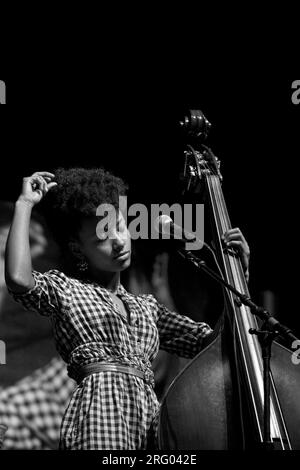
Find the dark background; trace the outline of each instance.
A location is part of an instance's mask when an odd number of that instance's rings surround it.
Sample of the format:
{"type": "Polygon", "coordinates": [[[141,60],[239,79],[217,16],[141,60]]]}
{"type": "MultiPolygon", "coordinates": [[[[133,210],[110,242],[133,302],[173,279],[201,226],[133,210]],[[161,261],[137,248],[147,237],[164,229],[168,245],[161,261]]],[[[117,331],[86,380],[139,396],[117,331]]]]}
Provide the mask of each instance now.
{"type": "Polygon", "coordinates": [[[7,84],[7,106],[1,108],[1,180],[0,199],[14,199],[18,196],[22,177],[38,170],[52,170],[59,166],[103,166],[112,170],[127,181],[131,189],[130,195],[135,202],[176,202],[179,178],[183,160],[184,140],[177,124],[187,109],[201,109],[212,124],[212,129],[207,143],[221,160],[221,168],[224,179],[223,189],[233,226],[240,226],[247,239],[252,251],[250,288],[254,299],[260,301],[262,292],[268,290],[274,292],[275,298],[274,312],[282,321],[295,329],[300,335],[300,315],[298,303],[299,258],[298,253],[298,175],[300,106],[293,105],[291,100],[293,79],[285,79],[237,74],[218,74],[209,79],[204,73],[193,76],[192,70],[187,73],[187,80],[178,84],[175,78],[165,79],[156,74],[154,78],[145,71],[129,75],[123,70],[122,81],[118,74],[111,77],[98,75],[87,77],[35,75],[34,79],[1,77],[7,84]]]}

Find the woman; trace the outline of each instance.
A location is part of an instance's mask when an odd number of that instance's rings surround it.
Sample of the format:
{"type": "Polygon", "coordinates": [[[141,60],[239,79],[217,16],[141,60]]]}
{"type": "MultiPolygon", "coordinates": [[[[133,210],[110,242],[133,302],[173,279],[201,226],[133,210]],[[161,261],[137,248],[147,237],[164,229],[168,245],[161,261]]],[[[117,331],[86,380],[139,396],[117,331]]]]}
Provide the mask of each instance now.
{"type": "MultiPolygon", "coordinates": [[[[150,449],[155,445],[156,427],[159,404],[153,389],[154,384],[151,363],[160,348],[184,357],[192,358],[200,351],[203,338],[210,334],[212,330],[207,324],[193,321],[187,317],[170,311],[158,303],[152,295],[134,296],[128,293],[120,283],[120,273],[130,265],[131,255],[131,240],[122,214],[118,207],[119,196],[126,194],[126,187],[123,181],[103,169],[88,169],[75,168],[69,170],[59,169],[55,175],[47,172],[38,172],[23,180],[22,192],[16,203],[14,217],[6,247],[6,283],[13,297],[27,308],[33,308],[40,313],[51,317],[57,350],[68,365],[68,374],[78,382],[62,421],[60,449],[150,449]],[[32,270],[30,257],[28,227],[32,208],[41,201],[48,192],[47,200],[49,224],[64,253],[67,263],[64,271],[52,270],[43,274],[32,270]],[[100,231],[95,209],[102,203],[107,203],[117,209],[110,214],[109,224],[100,231]]],[[[248,267],[249,250],[247,243],[238,228],[225,233],[225,239],[229,246],[239,247],[245,271],[248,267]]]]}

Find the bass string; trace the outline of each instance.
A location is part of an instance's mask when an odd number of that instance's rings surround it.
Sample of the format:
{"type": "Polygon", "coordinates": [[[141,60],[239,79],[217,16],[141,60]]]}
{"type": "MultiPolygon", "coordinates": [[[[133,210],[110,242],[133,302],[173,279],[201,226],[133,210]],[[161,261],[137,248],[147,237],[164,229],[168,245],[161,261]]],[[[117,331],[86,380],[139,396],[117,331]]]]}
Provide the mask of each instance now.
{"type": "MultiPolygon", "coordinates": [[[[221,248],[221,252],[223,259],[224,267],[226,271],[227,278],[232,277],[236,288],[248,295],[248,288],[242,268],[240,260],[236,259],[236,257],[228,257],[224,258],[221,241],[221,235],[231,227],[229,216],[218,176],[214,175],[210,175],[209,169],[206,173],[206,179],[215,219],[218,236],[218,242],[221,248]],[[229,261],[229,265],[228,267],[225,260],[229,261]]],[[[280,426],[281,419],[278,423],[277,415],[272,404],[271,420],[276,437],[280,436],[282,442],[282,437],[280,432],[281,424],[280,426]]],[[[252,339],[256,347],[254,349],[257,361],[256,361],[259,365],[259,373],[260,377],[256,377],[261,381],[262,367],[260,348],[256,337],[252,339]]],[[[253,316],[249,309],[245,309],[248,318],[247,319],[251,327],[257,328],[257,324],[256,317],[253,316]]],[[[248,377],[253,376],[251,373],[245,356],[244,363],[248,377]]],[[[273,395],[276,399],[277,394],[274,388],[274,384],[272,384],[273,391],[273,395]]],[[[250,379],[249,383],[254,398],[252,382],[250,379]]],[[[253,399],[253,403],[255,407],[256,415],[258,416],[256,403],[253,399]]],[[[235,315],[235,324],[238,325],[237,320],[235,315]]]]}
{"type": "MultiPolygon", "coordinates": [[[[211,178],[213,193],[215,198],[215,202],[219,219],[219,223],[221,228],[222,233],[232,228],[228,213],[220,183],[219,179],[216,175],[211,178]]],[[[230,265],[230,269],[233,280],[236,287],[239,291],[243,293],[248,295],[248,289],[247,285],[241,264],[241,261],[235,256],[231,257],[231,255],[228,259],[230,265]]]]}
{"type": "MultiPolygon", "coordinates": [[[[223,259],[223,264],[227,280],[231,281],[234,277],[232,274],[232,267],[229,260],[225,258],[222,248],[222,245],[220,239],[220,230],[224,230],[228,227],[230,227],[230,223],[229,218],[221,220],[221,218],[224,213],[221,215],[219,210],[220,206],[216,199],[216,186],[218,190],[219,187],[211,181],[215,181],[215,176],[211,177],[208,170],[206,173],[206,180],[211,202],[213,212],[217,227],[218,235],[218,241],[220,248],[220,253],[223,259]]],[[[235,308],[233,308],[234,318],[234,323],[238,332],[239,344],[244,366],[244,371],[247,378],[248,385],[253,405],[253,409],[259,431],[261,435],[262,430],[259,418],[258,419],[259,413],[255,397],[258,394],[253,391],[258,389],[254,387],[253,380],[253,373],[251,373],[254,367],[249,367],[248,360],[248,355],[244,352],[249,348],[244,344],[242,332],[245,329],[243,323],[241,326],[240,317],[238,320],[235,308]]],[[[251,338],[255,343],[257,338],[251,338]]]]}

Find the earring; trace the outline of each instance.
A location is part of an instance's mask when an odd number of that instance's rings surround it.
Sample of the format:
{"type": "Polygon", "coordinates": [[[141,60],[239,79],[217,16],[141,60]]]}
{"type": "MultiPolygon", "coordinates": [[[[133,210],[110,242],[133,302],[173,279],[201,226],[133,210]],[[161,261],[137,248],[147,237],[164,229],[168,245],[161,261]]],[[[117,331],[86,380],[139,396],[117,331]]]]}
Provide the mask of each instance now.
{"type": "Polygon", "coordinates": [[[75,264],[78,270],[78,271],[82,273],[88,270],[88,264],[84,256],[81,252],[77,242],[73,239],[72,238],[69,242],[68,246],[69,252],[71,255],[73,259],[73,267],[75,264]]]}
{"type": "Polygon", "coordinates": [[[83,272],[87,271],[88,267],[88,263],[84,260],[81,260],[78,264],[77,266],[79,271],[82,272],[83,272]]]}

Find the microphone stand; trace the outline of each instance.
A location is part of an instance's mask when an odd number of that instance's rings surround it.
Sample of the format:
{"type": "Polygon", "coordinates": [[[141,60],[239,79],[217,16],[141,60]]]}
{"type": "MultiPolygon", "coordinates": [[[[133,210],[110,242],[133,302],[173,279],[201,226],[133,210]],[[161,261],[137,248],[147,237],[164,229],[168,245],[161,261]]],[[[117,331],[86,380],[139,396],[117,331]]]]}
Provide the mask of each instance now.
{"type": "Polygon", "coordinates": [[[264,423],[263,444],[264,450],[274,450],[274,443],[271,441],[270,428],[270,367],[271,349],[274,339],[279,335],[291,344],[292,342],[300,340],[293,334],[291,329],[277,321],[265,308],[259,306],[252,301],[250,297],[240,292],[234,287],[226,281],[217,273],[207,266],[206,262],[196,257],[191,251],[187,251],[182,249],[177,250],[182,257],[191,262],[199,269],[203,271],[220,284],[237,296],[242,304],[248,306],[254,315],[264,322],[260,330],[250,328],[249,333],[257,335],[262,347],[263,369],[264,395],[264,423]]]}

